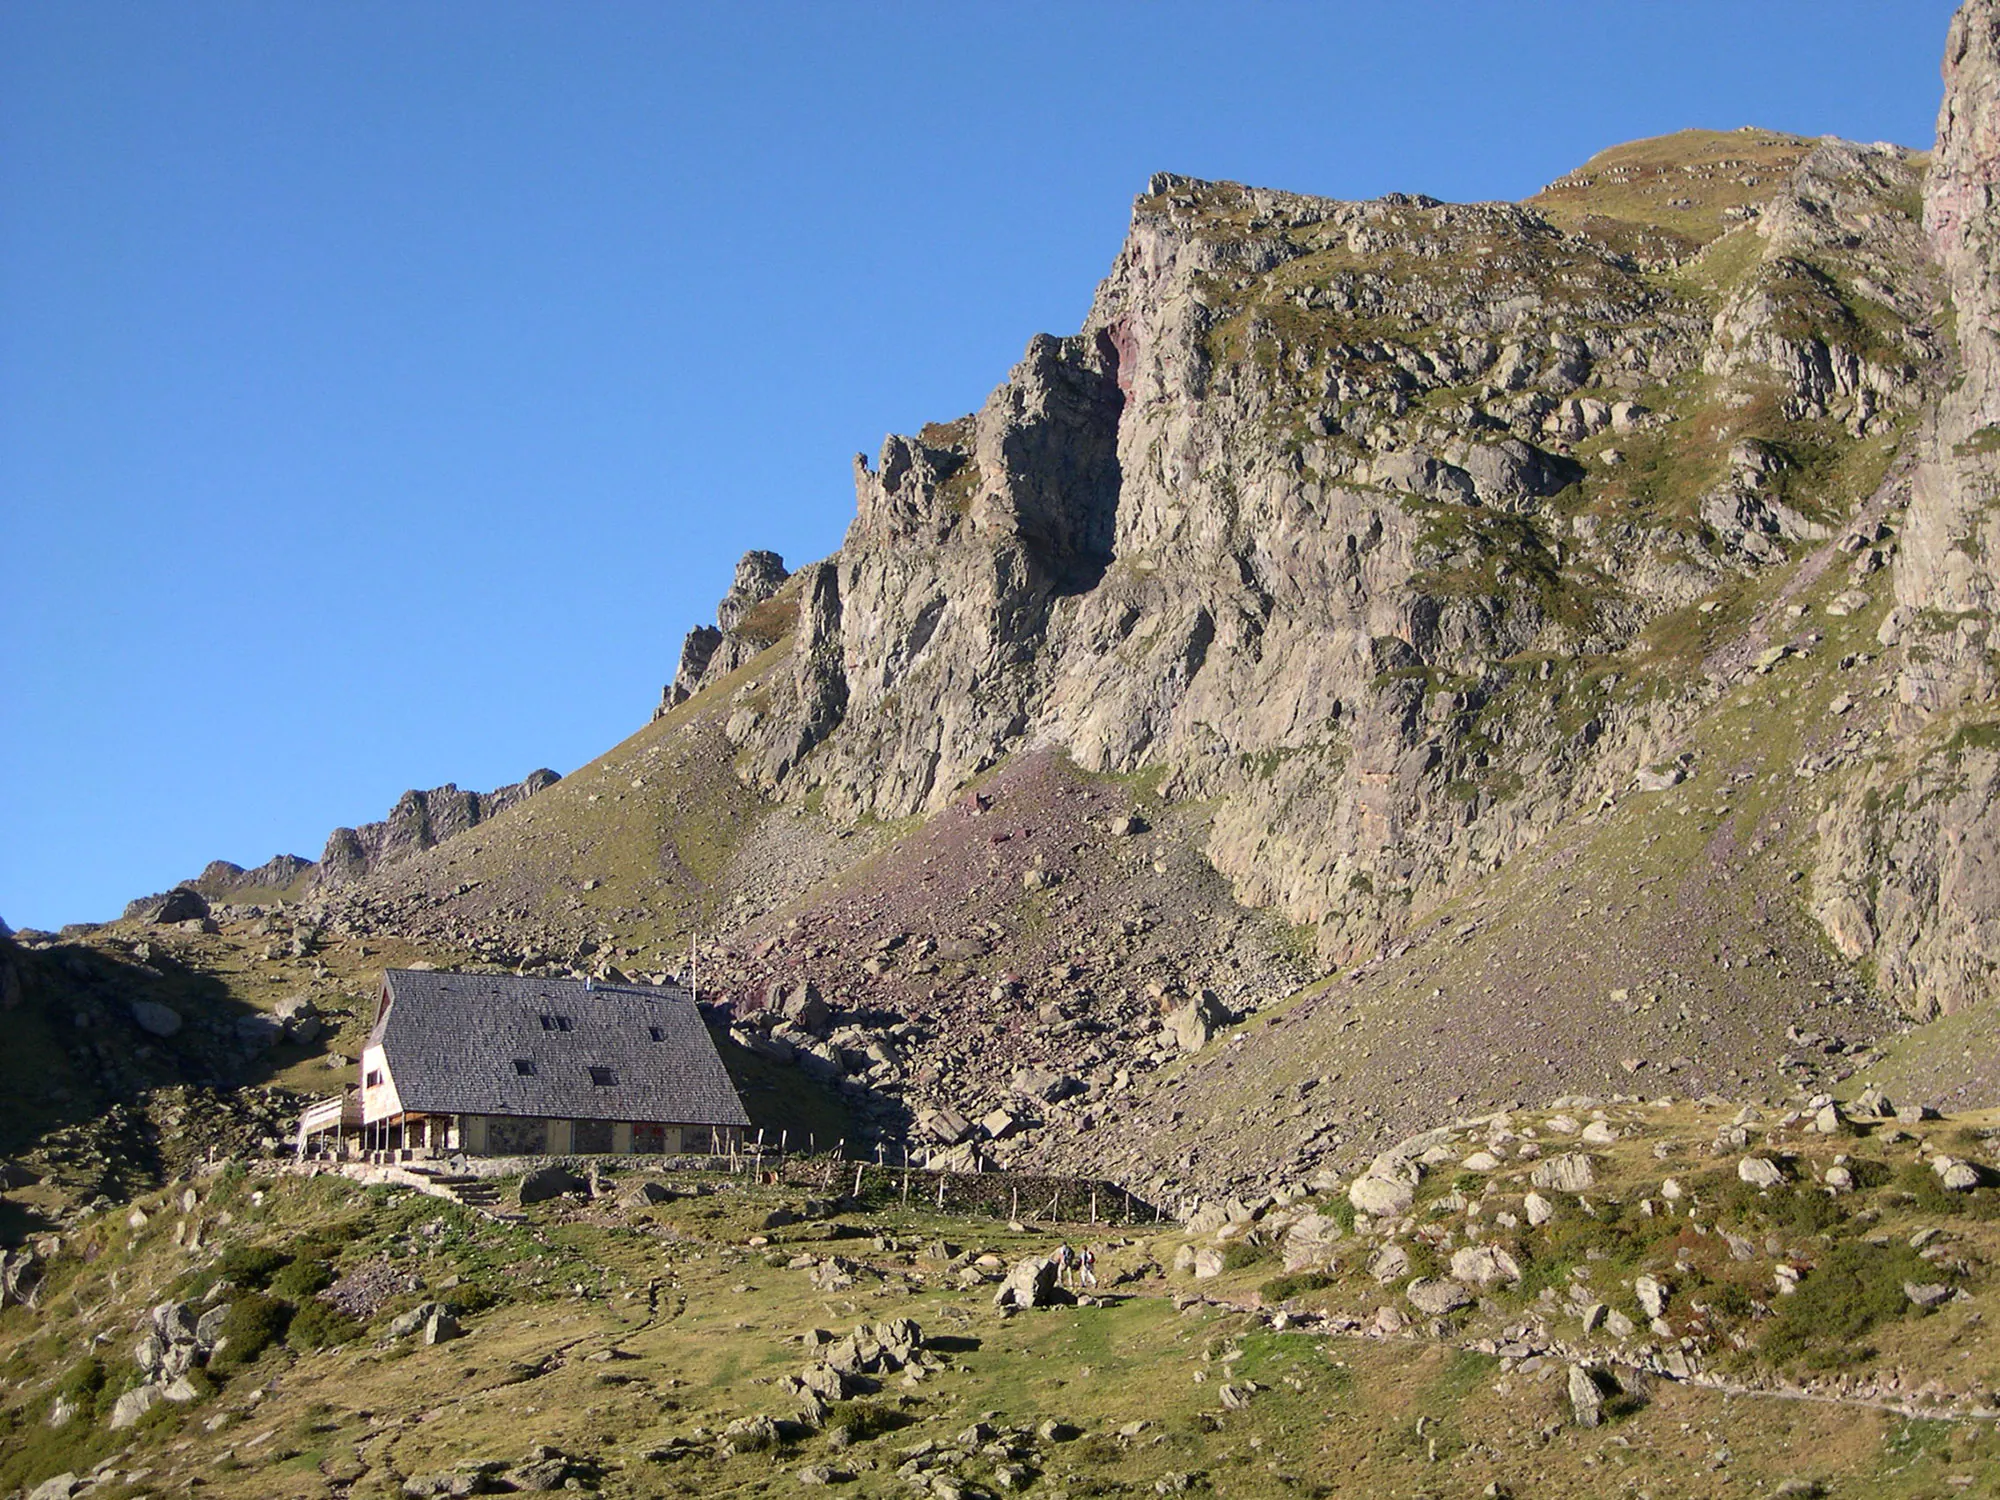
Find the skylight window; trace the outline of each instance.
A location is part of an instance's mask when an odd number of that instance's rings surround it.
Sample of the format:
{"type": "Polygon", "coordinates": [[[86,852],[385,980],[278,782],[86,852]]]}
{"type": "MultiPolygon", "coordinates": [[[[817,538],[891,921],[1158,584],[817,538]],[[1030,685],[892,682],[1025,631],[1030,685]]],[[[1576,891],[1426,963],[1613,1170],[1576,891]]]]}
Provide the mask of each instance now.
{"type": "Polygon", "coordinates": [[[593,1085],[598,1086],[613,1086],[618,1082],[614,1069],[608,1066],[592,1065],[588,1069],[593,1085]]]}
{"type": "Polygon", "coordinates": [[[537,1069],[533,1060],[526,1058],[514,1058],[513,1065],[515,1072],[518,1076],[531,1077],[536,1075],[537,1069]]]}
{"type": "Polygon", "coordinates": [[[541,1028],[546,1032],[570,1032],[572,1028],[572,1020],[567,1015],[544,1013],[540,1017],[541,1028]]]}
{"type": "Polygon", "coordinates": [[[651,1040],[655,1042],[663,1042],[665,1038],[664,1028],[657,1026],[650,1026],[648,1029],[651,1040]]]}

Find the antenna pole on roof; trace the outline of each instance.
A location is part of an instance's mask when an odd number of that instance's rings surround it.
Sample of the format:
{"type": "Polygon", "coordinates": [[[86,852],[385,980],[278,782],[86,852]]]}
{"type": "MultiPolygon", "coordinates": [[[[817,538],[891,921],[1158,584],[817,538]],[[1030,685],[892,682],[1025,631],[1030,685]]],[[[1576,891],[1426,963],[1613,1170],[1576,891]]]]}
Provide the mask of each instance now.
{"type": "Polygon", "coordinates": [[[698,1003],[699,996],[698,981],[696,973],[696,950],[694,933],[690,929],[689,940],[688,988],[692,1000],[698,1003]]]}

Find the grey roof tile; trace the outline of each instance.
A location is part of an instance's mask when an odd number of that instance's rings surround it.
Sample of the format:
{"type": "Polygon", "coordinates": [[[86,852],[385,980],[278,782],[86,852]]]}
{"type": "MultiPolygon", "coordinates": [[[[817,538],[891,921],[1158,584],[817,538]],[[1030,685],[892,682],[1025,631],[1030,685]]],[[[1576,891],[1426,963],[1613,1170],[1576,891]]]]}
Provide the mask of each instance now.
{"type": "Polygon", "coordinates": [[[746,1114],[692,998],[681,988],[631,985],[586,985],[583,981],[421,970],[388,970],[384,975],[389,1001],[369,1039],[382,1045],[404,1109],[411,1112],[509,1115],[746,1127],[746,1114]],[[594,1083],[591,1068],[610,1069],[611,1084],[594,1083]],[[544,1028],[543,1016],[565,1020],[569,1029],[544,1028]],[[533,1063],[530,1073],[516,1069],[517,1058],[533,1063]]]}

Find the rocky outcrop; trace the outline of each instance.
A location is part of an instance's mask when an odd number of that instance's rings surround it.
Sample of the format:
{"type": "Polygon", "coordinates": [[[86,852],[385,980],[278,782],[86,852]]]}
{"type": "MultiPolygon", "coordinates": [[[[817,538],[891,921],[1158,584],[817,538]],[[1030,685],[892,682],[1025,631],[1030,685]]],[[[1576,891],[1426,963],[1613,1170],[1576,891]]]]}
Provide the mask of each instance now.
{"type": "Polygon", "coordinates": [[[315,862],[293,854],[280,854],[261,865],[247,870],[227,860],[213,860],[190,885],[210,900],[233,900],[250,893],[289,891],[295,887],[302,877],[311,875],[316,869],[315,862]]]}
{"type": "Polygon", "coordinates": [[[383,821],[332,831],[314,876],[320,885],[335,886],[354,883],[381,869],[402,861],[491,818],[558,782],[559,774],[545,768],[533,772],[522,781],[485,793],[465,791],[450,783],[436,789],[407,791],[383,821]]]}
{"type": "Polygon", "coordinates": [[[1325,960],[1368,954],[1462,880],[1508,859],[1574,808],[1626,781],[1657,726],[1571,663],[1625,647],[1649,621],[1830,534],[1843,519],[1792,456],[1800,424],[1837,420],[1866,435],[1923,395],[1936,367],[1924,282],[1897,276],[1923,253],[1907,211],[1920,166],[1907,151],[1826,143],[1811,148],[1745,235],[1749,267],[1713,303],[1666,289],[1616,249],[1508,204],[1450,205],[1401,196],[1352,204],[1160,175],[1137,202],[1128,239],[1076,337],[1041,337],[978,413],[885,442],[874,466],[857,462],[857,513],[839,555],[796,578],[789,662],[738,688],[727,727],[747,779],[778,798],[814,797],[836,818],[890,818],[940,810],[972,776],[1032,744],[1055,744],[1091,772],[1161,771],[1163,791],[1215,809],[1206,853],[1243,899],[1316,926],[1325,960]],[[1620,474],[1626,444],[1645,445],[1654,468],[1726,476],[1688,515],[1620,474]],[[1675,380],[1706,369],[1730,390],[1722,408],[1648,408],[1675,380]]]}
{"type": "Polygon", "coordinates": [[[181,882],[174,890],[130,901],[122,914],[128,919],[167,922],[207,919],[209,902],[284,899],[313,888],[337,888],[356,884],[379,870],[391,867],[524,801],[560,780],[558,772],[542,767],[520,781],[486,793],[464,791],[454,784],[405,792],[383,821],[332,830],[318,863],[285,853],[249,870],[227,860],[212,860],[196,879],[181,882]]]}
{"type": "Polygon", "coordinates": [[[778,553],[752,549],[738,562],[731,588],[718,603],[715,626],[695,626],[685,638],[675,678],[664,690],[655,718],[671,710],[710,682],[730,674],[776,641],[778,634],[756,609],[777,594],[790,577],[778,553]]]}

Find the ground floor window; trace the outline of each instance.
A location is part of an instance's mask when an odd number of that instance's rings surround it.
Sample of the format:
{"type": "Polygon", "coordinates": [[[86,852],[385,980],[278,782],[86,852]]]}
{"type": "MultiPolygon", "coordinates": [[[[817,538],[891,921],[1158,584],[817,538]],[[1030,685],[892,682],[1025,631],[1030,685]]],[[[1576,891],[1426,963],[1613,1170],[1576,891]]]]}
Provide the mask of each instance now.
{"type": "Polygon", "coordinates": [[[632,1149],[635,1154],[663,1154],[667,1148],[666,1139],[667,1127],[657,1123],[635,1123],[632,1128],[632,1149]]]}
{"type": "Polygon", "coordinates": [[[579,1154],[609,1154],[613,1149],[613,1122],[601,1120],[574,1120],[572,1124],[572,1136],[573,1150],[579,1154]]]}
{"type": "Polygon", "coordinates": [[[545,1153],[548,1148],[547,1121],[537,1118],[495,1116],[488,1119],[487,1136],[487,1152],[494,1155],[536,1155],[545,1153]]]}

